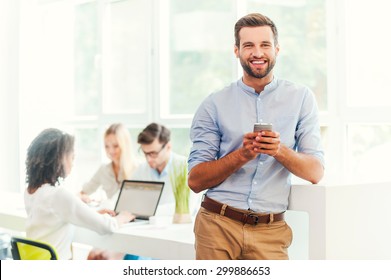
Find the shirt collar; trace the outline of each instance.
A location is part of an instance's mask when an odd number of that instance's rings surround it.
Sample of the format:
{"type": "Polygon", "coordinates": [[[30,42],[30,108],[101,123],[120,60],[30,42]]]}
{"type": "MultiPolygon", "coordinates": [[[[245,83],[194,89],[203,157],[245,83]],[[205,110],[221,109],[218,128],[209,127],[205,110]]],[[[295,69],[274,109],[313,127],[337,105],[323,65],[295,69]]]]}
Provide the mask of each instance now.
{"type": "MultiPolygon", "coordinates": [[[[243,82],[243,77],[239,79],[237,83],[240,88],[241,88],[247,93],[258,96],[259,95],[255,90],[255,89],[247,85],[243,82]]],[[[278,79],[274,74],[273,79],[269,84],[267,84],[262,92],[263,93],[265,94],[271,92],[276,88],[277,88],[278,83],[278,79]]]]}
{"type": "Polygon", "coordinates": [[[173,154],[174,153],[170,152],[170,156],[169,160],[166,165],[165,167],[159,175],[158,171],[156,169],[154,170],[156,175],[159,177],[162,177],[167,175],[170,168],[172,162],[173,154]]]}

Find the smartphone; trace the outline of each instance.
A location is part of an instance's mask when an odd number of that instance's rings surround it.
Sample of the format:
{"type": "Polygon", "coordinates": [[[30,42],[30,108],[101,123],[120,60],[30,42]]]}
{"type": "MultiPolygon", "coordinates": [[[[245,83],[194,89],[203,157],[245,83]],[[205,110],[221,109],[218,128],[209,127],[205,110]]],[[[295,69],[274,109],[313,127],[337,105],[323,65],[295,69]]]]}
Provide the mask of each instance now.
{"type": "Polygon", "coordinates": [[[255,123],[254,126],[254,132],[265,131],[265,130],[270,131],[272,131],[272,124],[270,123],[255,123]]]}

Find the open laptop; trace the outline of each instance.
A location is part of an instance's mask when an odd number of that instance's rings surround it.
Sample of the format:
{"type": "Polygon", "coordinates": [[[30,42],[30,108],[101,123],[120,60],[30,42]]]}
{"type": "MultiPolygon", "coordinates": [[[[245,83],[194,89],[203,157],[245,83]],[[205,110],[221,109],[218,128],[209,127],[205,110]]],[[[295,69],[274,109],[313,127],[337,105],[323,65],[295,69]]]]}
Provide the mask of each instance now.
{"type": "Polygon", "coordinates": [[[156,212],[164,186],[164,182],[156,181],[125,180],[122,183],[120,191],[115,207],[114,211],[118,213],[124,210],[131,212],[136,218],[134,222],[142,221],[147,222],[151,216],[154,216],[156,212]]]}

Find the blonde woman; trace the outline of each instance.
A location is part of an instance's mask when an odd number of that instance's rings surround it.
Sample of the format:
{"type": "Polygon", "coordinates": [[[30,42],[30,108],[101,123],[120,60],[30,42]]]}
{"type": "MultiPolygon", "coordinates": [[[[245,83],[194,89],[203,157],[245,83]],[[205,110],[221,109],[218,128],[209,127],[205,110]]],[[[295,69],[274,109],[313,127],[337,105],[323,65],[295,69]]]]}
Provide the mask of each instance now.
{"type": "Polygon", "coordinates": [[[118,193],[122,180],[130,178],[136,166],[136,160],[132,148],[131,138],[128,130],[123,124],[119,123],[111,124],[104,134],[104,142],[106,154],[110,161],[110,163],[101,165],[100,167],[89,181],[83,185],[82,190],[80,194],[83,201],[89,203],[92,201],[90,195],[97,191],[101,187],[108,199],[114,201],[118,193]]]}

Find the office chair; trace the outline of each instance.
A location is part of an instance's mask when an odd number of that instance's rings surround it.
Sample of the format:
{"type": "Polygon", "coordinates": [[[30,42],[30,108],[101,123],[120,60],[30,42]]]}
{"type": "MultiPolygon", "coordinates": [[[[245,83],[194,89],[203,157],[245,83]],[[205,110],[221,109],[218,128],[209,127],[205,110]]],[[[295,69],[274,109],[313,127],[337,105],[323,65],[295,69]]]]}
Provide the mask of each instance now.
{"type": "Polygon", "coordinates": [[[11,237],[11,248],[12,256],[14,260],[56,260],[58,259],[56,251],[52,246],[44,242],[39,241],[26,238],[16,237],[11,237]]]}

